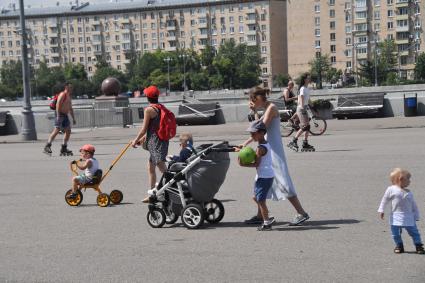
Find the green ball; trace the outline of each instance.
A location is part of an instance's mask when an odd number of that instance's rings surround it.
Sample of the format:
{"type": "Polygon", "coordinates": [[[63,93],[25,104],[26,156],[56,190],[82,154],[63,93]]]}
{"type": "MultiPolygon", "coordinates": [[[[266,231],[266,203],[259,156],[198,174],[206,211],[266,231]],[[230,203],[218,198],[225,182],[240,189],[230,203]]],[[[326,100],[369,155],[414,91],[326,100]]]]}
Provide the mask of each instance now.
{"type": "Polygon", "coordinates": [[[256,153],[253,148],[249,147],[243,147],[239,152],[239,158],[242,164],[246,165],[255,162],[256,154],[256,153]]]}

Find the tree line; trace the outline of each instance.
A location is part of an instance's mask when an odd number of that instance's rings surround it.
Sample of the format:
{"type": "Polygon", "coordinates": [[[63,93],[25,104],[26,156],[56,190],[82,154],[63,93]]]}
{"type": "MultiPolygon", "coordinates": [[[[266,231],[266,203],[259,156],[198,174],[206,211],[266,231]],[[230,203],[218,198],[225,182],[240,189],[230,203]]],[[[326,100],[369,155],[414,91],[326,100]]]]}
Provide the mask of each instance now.
{"type": "MultiPolygon", "coordinates": [[[[30,81],[32,97],[53,96],[52,89],[57,82],[63,82],[67,81],[73,84],[73,93],[74,97],[83,95],[94,96],[100,95],[100,85],[104,79],[111,76],[117,78],[121,83],[121,92],[134,91],[153,84],[161,88],[168,88],[168,76],[170,85],[172,91],[184,91],[184,81],[186,81],[186,89],[200,90],[217,89],[230,89],[249,88],[259,84],[261,71],[260,67],[261,57],[257,47],[251,47],[244,44],[238,44],[233,40],[225,41],[216,51],[212,46],[208,46],[199,53],[187,49],[170,52],[159,50],[141,55],[135,54],[129,54],[129,61],[124,72],[114,68],[103,59],[99,59],[96,64],[96,71],[90,79],[82,64],[67,63],[63,66],[53,67],[48,67],[45,62],[40,62],[38,69],[30,68],[30,81]]],[[[18,61],[8,61],[0,69],[0,97],[15,99],[23,96],[22,75],[22,63],[18,61]]]]}

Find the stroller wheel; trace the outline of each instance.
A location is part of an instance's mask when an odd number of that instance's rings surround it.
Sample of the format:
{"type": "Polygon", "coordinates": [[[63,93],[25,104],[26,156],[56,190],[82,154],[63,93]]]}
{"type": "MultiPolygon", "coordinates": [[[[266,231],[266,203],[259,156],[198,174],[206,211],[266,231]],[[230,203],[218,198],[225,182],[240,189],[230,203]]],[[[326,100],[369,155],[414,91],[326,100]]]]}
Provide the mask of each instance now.
{"type": "Polygon", "coordinates": [[[97,202],[98,206],[102,207],[106,207],[109,206],[110,202],[110,199],[108,195],[104,193],[100,193],[97,197],[97,202]]]}
{"type": "Polygon", "coordinates": [[[204,219],[204,211],[200,204],[193,203],[188,205],[183,209],[181,217],[182,221],[185,226],[190,229],[196,229],[203,225],[204,219]]]}
{"type": "Polygon", "coordinates": [[[112,203],[115,204],[120,204],[123,199],[123,193],[119,190],[114,190],[110,192],[109,197],[112,203]]]}
{"type": "Polygon", "coordinates": [[[210,223],[216,223],[220,222],[223,219],[225,211],[223,205],[220,200],[214,199],[212,201],[205,203],[205,220],[209,222],[210,223]]]}
{"type": "Polygon", "coordinates": [[[72,192],[72,190],[68,190],[65,195],[65,200],[68,205],[73,206],[79,206],[81,203],[83,199],[83,195],[80,190],[77,190],[77,196],[75,198],[71,199],[68,198],[68,194],[69,196],[72,192]]]}
{"type": "Polygon", "coordinates": [[[154,208],[148,212],[147,215],[147,220],[149,225],[153,228],[161,228],[166,222],[166,216],[163,210],[158,208],[154,208]]]}

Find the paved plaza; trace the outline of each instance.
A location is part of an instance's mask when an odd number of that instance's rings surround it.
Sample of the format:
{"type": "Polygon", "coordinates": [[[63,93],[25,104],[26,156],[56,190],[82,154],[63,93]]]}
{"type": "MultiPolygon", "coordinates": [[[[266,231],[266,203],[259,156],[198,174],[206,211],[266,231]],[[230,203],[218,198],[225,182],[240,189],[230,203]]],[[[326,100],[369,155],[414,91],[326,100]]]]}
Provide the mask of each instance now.
{"type": "MultiPolygon", "coordinates": [[[[83,203],[78,207],[69,207],[64,200],[64,195],[71,185],[69,162],[74,158],[58,156],[60,140],[53,144],[54,155],[50,158],[41,152],[47,135],[39,133],[38,142],[21,142],[18,136],[0,136],[0,282],[425,282],[425,256],[415,254],[410,237],[403,233],[407,253],[395,256],[388,222],[380,220],[376,211],[382,196],[389,183],[388,175],[393,167],[405,167],[412,172],[411,188],[423,217],[418,224],[423,240],[425,236],[425,121],[423,117],[410,118],[396,118],[328,121],[328,130],[323,136],[311,138],[311,144],[316,145],[315,153],[296,153],[285,148],[290,171],[300,199],[311,218],[305,225],[297,227],[287,226],[295,213],[288,201],[269,202],[269,208],[278,221],[271,232],[258,232],[255,226],[244,225],[243,220],[255,214],[256,208],[251,198],[255,169],[238,167],[235,154],[231,153],[231,165],[224,183],[216,197],[224,202],[226,213],[221,223],[213,225],[206,224],[200,230],[188,230],[178,221],[175,225],[157,229],[151,228],[146,221],[147,205],[140,202],[148,188],[146,166],[147,152],[142,149],[130,149],[118,163],[101,185],[105,193],[117,188],[124,192],[123,204],[102,209],[96,205],[96,193],[90,189],[85,192],[83,203]]],[[[92,142],[96,147],[96,155],[104,171],[138,130],[138,127],[126,129],[118,128],[76,130],[69,146],[76,153],[81,145],[92,142]]],[[[177,132],[188,131],[193,133],[196,144],[226,140],[237,145],[247,138],[245,131],[247,122],[214,126],[195,126],[179,127],[177,132]]],[[[172,139],[170,153],[178,152],[178,139],[172,139]]],[[[284,138],[285,145],[290,139],[284,138]]]]}

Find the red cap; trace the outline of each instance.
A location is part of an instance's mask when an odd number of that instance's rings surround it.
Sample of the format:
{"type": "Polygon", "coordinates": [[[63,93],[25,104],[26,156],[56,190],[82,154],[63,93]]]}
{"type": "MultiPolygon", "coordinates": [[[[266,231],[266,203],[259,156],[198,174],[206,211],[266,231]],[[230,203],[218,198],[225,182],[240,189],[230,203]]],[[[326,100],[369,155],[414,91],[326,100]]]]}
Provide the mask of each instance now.
{"type": "Polygon", "coordinates": [[[82,150],[85,151],[93,153],[95,152],[95,147],[93,145],[89,144],[87,144],[83,145],[80,149],[80,153],[82,150]]]}
{"type": "Polygon", "coordinates": [[[146,88],[145,87],[144,91],[143,91],[146,96],[146,97],[151,98],[158,98],[160,93],[159,89],[155,86],[150,86],[146,88]]]}

